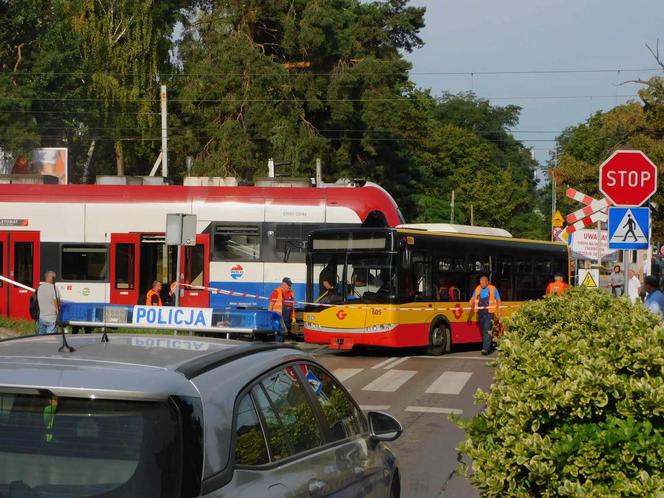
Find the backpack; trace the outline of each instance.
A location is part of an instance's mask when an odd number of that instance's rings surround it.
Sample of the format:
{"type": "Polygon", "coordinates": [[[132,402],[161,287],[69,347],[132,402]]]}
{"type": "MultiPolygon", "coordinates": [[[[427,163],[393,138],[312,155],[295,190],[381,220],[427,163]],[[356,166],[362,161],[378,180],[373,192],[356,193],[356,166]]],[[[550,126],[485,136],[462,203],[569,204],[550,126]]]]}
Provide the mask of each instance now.
{"type": "Polygon", "coordinates": [[[29,313],[31,318],[36,321],[39,319],[40,311],[37,293],[36,291],[30,296],[29,303],[29,313]]]}

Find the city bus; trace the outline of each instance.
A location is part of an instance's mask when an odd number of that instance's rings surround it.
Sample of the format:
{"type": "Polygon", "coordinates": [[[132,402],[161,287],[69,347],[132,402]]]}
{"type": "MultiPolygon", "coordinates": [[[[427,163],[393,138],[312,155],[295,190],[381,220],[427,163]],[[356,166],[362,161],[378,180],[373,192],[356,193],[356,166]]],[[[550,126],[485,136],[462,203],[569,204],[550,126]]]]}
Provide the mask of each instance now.
{"type": "MultiPolygon", "coordinates": [[[[222,186],[209,186],[210,178],[187,177],[185,185],[107,184],[74,185],[44,184],[3,184],[0,177],[0,274],[31,288],[37,287],[45,270],[54,270],[58,276],[58,290],[63,301],[135,305],[155,279],[167,284],[176,280],[177,248],[165,244],[166,219],[169,212],[197,215],[196,245],[183,247],[181,282],[197,286],[183,290],[181,300],[183,306],[223,308],[230,307],[266,307],[264,300],[215,293],[214,288],[266,297],[287,276],[293,280],[296,297],[302,301],[305,295],[305,243],[309,231],[323,227],[395,226],[404,221],[393,198],[378,185],[361,181],[341,181],[336,183],[290,182],[283,178],[269,178],[250,186],[240,186],[229,180],[222,186]]],[[[29,290],[0,280],[0,317],[29,318],[29,290]]]]}
{"type": "Polygon", "coordinates": [[[501,316],[511,315],[524,301],[541,298],[556,274],[561,274],[566,282],[570,282],[568,249],[565,244],[512,238],[508,232],[502,230],[444,225],[403,225],[395,228],[363,228],[319,230],[310,234],[307,243],[307,300],[309,304],[304,313],[304,337],[306,342],[327,345],[330,349],[349,350],[356,346],[403,347],[425,347],[429,354],[438,355],[450,350],[451,344],[480,343],[481,335],[475,312],[471,313],[469,301],[481,275],[486,275],[499,291],[502,301],[501,316]]]}

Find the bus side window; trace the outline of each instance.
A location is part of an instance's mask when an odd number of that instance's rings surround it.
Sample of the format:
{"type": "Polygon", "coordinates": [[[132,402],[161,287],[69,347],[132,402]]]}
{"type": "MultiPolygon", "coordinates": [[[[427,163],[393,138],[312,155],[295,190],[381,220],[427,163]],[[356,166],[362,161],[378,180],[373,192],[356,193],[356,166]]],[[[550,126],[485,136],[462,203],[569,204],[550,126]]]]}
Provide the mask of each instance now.
{"type": "Polygon", "coordinates": [[[412,259],[412,266],[414,278],[416,300],[421,301],[433,301],[435,298],[435,293],[433,292],[432,263],[430,256],[423,254],[414,253],[412,259]]]}

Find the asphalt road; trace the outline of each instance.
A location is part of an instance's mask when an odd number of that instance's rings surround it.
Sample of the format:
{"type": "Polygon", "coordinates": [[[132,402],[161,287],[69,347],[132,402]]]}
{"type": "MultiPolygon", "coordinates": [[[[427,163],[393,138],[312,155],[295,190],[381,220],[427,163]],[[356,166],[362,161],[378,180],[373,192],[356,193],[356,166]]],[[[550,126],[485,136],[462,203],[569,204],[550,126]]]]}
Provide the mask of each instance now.
{"type": "Polygon", "coordinates": [[[455,413],[467,418],[475,414],[481,409],[473,403],[473,394],[478,388],[487,389],[492,381],[491,357],[484,357],[475,349],[457,350],[439,357],[423,356],[420,351],[371,351],[354,354],[331,352],[325,349],[316,349],[311,345],[304,345],[342,381],[364,410],[382,410],[396,416],[405,428],[402,436],[392,444],[399,458],[402,477],[402,498],[471,498],[480,496],[467,480],[455,473],[459,458],[456,448],[464,433],[448,419],[449,413],[455,413]]]}

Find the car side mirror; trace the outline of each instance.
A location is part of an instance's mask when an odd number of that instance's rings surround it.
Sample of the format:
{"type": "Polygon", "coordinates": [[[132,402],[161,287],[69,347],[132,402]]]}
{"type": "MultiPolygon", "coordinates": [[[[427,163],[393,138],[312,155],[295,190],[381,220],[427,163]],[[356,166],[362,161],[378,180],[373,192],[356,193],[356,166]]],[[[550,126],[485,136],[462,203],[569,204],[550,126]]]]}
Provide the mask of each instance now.
{"type": "Polygon", "coordinates": [[[368,413],[369,429],[371,438],[375,441],[394,441],[400,436],[403,431],[403,427],[397,419],[390,415],[383,412],[372,411],[368,413]]]}

